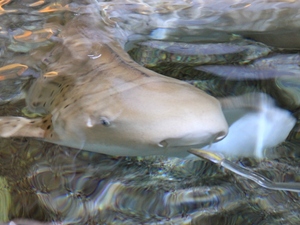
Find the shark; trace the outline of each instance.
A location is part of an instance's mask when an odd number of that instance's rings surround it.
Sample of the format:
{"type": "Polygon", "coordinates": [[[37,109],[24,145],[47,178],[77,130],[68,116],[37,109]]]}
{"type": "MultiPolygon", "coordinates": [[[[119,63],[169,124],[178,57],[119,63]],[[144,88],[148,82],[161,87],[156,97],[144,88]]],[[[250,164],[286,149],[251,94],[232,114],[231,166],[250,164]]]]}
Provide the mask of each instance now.
{"type": "MultiPolygon", "coordinates": [[[[79,149],[111,155],[124,156],[137,156],[160,155],[183,157],[188,155],[188,149],[198,149],[203,147],[209,151],[215,151],[232,156],[247,155],[253,155],[262,159],[264,147],[272,147],[285,140],[296,122],[295,118],[286,110],[278,108],[269,96],[259,93],[247,94],[243,96],[218,99],[186,82],[162,75],[145,68],[132,60],[116,37],[121,37],[112,32],[116,27],[111,28],[103,19],[97,8],[93,4],[90,8],[86,6],[67,22],[55,38],[56,42],[53,48],[45,54],[37,50],[30,53],[31,57],[41,59],[39,65],[42,73],[29,88],[26,95],[27,111],[40,117],[33,118],[10,116],[0,117],[0,137],[34,137],[48,142],[79,149]]],[[[18,75],[25,73],[28,67],[19,65],[18,75]]]]}
{"type": "Polygon", "coordinates": [[[186,154],[190,147],[201,147],[224,138],[228,131],[228,124],[223,114],[220,102],[203,91],[185,82],[158,74],[141,66],[132,60],[119,44],[110,37],[103,31],[100,17],[91,12],[85,12],[76,16],[69,21],[59,35],[59,41],[51,51],[42,59],[42,63],[45,68],[43,72],[30,87],[26,95],[26,103],[28,112],[42,116],[35,118],[18,117],[12,116],[0,117],[0,136],[5,138],[10,137],[34,137],[48,142],[80,149],[112,155],[125,156],[165,155],[169,156],[186,154]]]}

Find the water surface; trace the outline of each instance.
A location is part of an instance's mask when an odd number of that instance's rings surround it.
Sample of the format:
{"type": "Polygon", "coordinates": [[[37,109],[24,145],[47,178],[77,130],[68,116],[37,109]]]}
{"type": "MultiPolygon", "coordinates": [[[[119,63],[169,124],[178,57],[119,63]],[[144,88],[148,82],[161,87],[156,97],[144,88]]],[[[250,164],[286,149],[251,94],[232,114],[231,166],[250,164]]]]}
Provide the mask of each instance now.
{"type": "MultiPolygon", "coordinates": [[[[0,12],[0,115],[24,116],[24,96],[22,90],[27,89],[35,78],[45,71],[47,63],[47,57],[55,45],[61,42],[59,35],[68,21],[72,21],[80,10],[87,9],[91,2],[99,11],[107,24],[103,30],[116,38],[137,62],[148,68],[165,75],[187,81],[216,97],[233,96],[255,91],[265,92],[274,98],[279,106],[289,110],[298,118],[298,110],[300,102],[299,89],[299,14],[300,4],[296,1],[221,1],[217,4],[213,1],[100,1],[96,2],[72,1],[17,1],[1,0],[0,12]]],[[[92,153],[55,145],[29,138],[16,138],[6,139],[0,138],[0,222],[7,222],[14,219],[30,219],[44,223],[53,221],[68,224],[213,224],[299,224],[299,195],[295,192],[268,190],[253,182],[232,173],[208,161],[202,160],[188,160],[156,156],[150,157],[115,157],[92,153]]],[[[281,182],[300,182],[299,171],[299,137],[297,124],[285,142],[274,148],[265,150],[267,158],[261,162],[251,158],[232,159],[236,164],[250,168],[274,181],[281,182]]]]}

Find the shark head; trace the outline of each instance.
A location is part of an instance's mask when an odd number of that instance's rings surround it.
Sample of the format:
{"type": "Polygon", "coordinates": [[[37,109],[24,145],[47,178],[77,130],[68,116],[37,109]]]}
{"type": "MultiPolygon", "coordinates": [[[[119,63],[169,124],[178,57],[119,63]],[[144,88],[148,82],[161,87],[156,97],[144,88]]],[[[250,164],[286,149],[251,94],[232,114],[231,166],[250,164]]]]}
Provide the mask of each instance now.
{"type": "Polygon", "coordinates": [[[220,140],[226,136],[228,129],[227,123],[223,115],[219,101],[200,90],[184,82],[169,78],[159,77],[147,77],[146,81],[134,86],[125,82],[120,85],[114,85],[114,90],[104,97],[98,94],[86,95],[76,101],[76,104],[69,104],[68,108],[59,110],[54,114],[52,119],[54,131],[61,139],[58,143],[69,146],[107,154],[132,156],[143,155],[175,155],[186,154],[188,149],[192,146],[204,146],[213,142],[220,140]]]}

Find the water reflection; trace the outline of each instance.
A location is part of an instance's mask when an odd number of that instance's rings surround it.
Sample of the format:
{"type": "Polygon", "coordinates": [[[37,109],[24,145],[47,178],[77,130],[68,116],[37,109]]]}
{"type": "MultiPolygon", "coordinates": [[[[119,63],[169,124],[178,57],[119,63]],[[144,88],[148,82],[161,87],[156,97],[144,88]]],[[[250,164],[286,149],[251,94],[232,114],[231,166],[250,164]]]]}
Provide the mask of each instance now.
{"type": "MultiPolygon", "coordinates": [[[[34,219],[43,222],[51,221],[75,224],[271,224],[299,224],[299,195],[293,192],[266,190],[253,182],[225,170],[207,161],[176,159],[178,158],[154,157],[139,158],[113,157],[80,151],[24,138],[0,139],[0,222],[20,218],[34,219]]],[[[120,1],[100,2],[98,5],[110,31],[123,43],[130,39],[126,46],[132,56],[142,64],[161,73],[186,80],[216,96],[222,97],[256,91],[266,92],[272,96],[281,107],[290,109],[298,119],[299,98],[298,53],[284,48],[299,49],[298,26],[297,20],[299,5],[298,1],[255,1],[249,2],[241,1],[228,5],[228,1],[219,2],[218,6],[212,1],[177,1],[172,3],[157,1],[135,3],[120,1]],[[117,20],[117,27],[110,27],[117,20]],[[146,40],[150,38],[159,39],[160,41],[146,40]],[[189,43],[196,40],[201,43],[189,43]],[[247,77],[239,76],[246,73],[247,77]],[[201,47],[206,50],[201,53],[201,47]],[[177,43],[173,41],[187,42],[177,43]]],[[[82,1],[0,1],[1,27],[0,33],[1,45],[1,60],[0,79],[12,79],[0,82],[0,115],[22,115],[23,104],[21,89],[26,88],[31,84],[31,76],[38,76],[45,66],[57,60],[49,50],[61,40],[55,38],[67,21],[71,21],[80,8],[85,8],[87,4],[82,1]]],[[[275,182],[300,182],[299,171],[299,129],[297,124],[285,143],[266,151],[268,159],[261,162],[248,157],[233,162],[249,168],[275,182]]],[[[15,224],[33,224],[33,221],[15,220],[15,224]]],[[[46,76],[56,76],[55,71],[47,71],[46,76]]],[[[83,52],[74,52],[75,58],[82,56],[83,52]]],[[[91,58],[100,54],[96,48],[91,58]]],[[[70,63],[69,67],[63,69],[72,70],[70,63]]]]}

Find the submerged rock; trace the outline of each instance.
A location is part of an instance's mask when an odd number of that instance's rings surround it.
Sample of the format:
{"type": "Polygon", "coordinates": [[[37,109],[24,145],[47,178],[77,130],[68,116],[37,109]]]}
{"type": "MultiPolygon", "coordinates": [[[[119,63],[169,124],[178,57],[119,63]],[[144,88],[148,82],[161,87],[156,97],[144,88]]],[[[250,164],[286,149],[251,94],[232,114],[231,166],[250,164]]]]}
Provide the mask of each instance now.
{"type": "Polygon", "coordinates": [[[225,64],[238,63],[242,64],[267,55],[271,52],[271,49],[263,44],[243,39],[236,39],[227,43],[185,43],[177,42],[155,41],[150,41],[138,43],[136,45],[129,53],[134,60],[143,65],[149,68],[158,67],[162,64],[170,63],[175,64],[183,64],[187,66],[193,66],[207,64],[225,64]]]}

